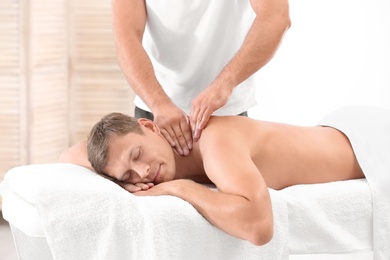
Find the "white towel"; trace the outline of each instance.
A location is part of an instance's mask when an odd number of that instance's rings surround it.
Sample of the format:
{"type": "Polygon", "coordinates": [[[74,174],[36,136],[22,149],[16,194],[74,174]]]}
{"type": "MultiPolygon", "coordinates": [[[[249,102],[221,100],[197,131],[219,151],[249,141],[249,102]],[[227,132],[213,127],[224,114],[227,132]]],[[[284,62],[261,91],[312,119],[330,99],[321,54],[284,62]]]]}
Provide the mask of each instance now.
{"type": "Polygon", "coordinates": [[[390,260],[390,161],[390,110],[381,108],[357,106],[340,109],[330,114],[321,121],[319,125],[328,125],[340,130],[349,138],[359,163],[364,172],[371,189],[373,200],[373,223],[374,257],[375,260],[390,260]]]}
{"type": "Polygon", "coordinates": [[[287,208],[286,201],[276,192],[270,189],[274,212],[275,224],[275,233],[271,242],[264,246],[255,246],[246,241],[233,237],[214,227],[206,220],[187,202],[176,197],[169,196],[149,197],[138,197],[126,191],[114,183],[82,167],[69,164],[42,164],[17,167],[8,172],[6,177],[10,182],[12,189],[22,193],[26,196],[28,192],[32,192],[33,197],[29,200],[37,206],[46,238],[53,255],[54,259],[68,260],[81,259],[85,260],[92,259],[228,259],[288,259],[288,229],[287,208]],[[35,183],[28,181],[35,179],[35,183]],[[33,187],[28,187],[30,183],[33,187]],[[38,178],[41,182],[37,183],[38,178]]]}
{"type": "Polygon", "coordinates": [[[308,184],[291,186],[279,192],[286,198],[288,204],[290,235],[289,239],[290,243],[290,254],[298,255],[303,254],[347,254],[353,252],[370,252],[373,250],[372,243],[372,198],[370,188],[366,179],[359,179],[317,184],[308,184]]]}
{"type": "Polygon", "coordinates": [[[372,203],[370,190],[366,179],[330,183],[292,186],[281,191],[270,190],[275,220],[275,235],[270,244],[261,249],[252,246],[244,241],[232,238],[213,227],[206,221],[186,202],[174,197],[137,197],[127,193],[114,184],[81,167],[67,164],[47,164],[45,165],[29,165],[12,169],[6,174],[4,182],[0,184],[0,191],[3,197],[3,212],[4,218],[28,235],[34,237],[46,237],[50,244],[56,259],[70,259],[77,255],[82,255],[85,259],[93,258],[120,257],[130,254],[131,258],[146,257],[163,259],[161,255],[168,254],[163,250],[173,244],[175,245],[167,257],[171,259],[182,258],[186,253],[191,258],[202,257],[236,259],[243,257],[250,259],[286,259],[287,249],[293,255],[326,253],[331,254],[358,252],[367,252],[372,250],[372,203]],[[111,233],[125,225],[126,235],[111,233]],[[287,211],[283,200],[287,200],[287,211]],[[117,241],[107,245],[106,241],[117,241]],[[39,204],[41,218],[37,210],[39,204]],[[120,215],[128,216],[121,220],[120,215]],[[201,248],[208,247],[210,252],[201,248]],[[176,246],[175,241],[181,242],[176,246]]]}

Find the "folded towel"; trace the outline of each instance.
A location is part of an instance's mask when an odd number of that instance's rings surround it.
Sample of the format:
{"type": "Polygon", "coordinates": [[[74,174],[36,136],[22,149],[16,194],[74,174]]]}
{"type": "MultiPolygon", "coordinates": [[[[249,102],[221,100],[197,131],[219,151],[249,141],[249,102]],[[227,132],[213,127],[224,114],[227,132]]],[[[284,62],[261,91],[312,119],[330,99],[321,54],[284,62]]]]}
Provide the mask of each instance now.
{"type": "Polygon", "coordinates": [[[6,178],[14,191],[21,192],[23,196],[32,193],[30,200],[38,209],[43,229],[54,259],[86,259],[231,259],[288,259],[288,217],[286,201],[277,192],[270,190],[274,213],[275,223],[275,233],[271,242],[264,246],[255,246],[248,242],[231,236],[213,226],[205,219],[187,202],[179,198],[171,196],[147,197],[138,197],[126,191],[116,184],[82,167],[69,164],[42,164],[17,167],[7,173],[6,178]]]}
{"type": "Polygon", "coordinates": [[[390,110],[381,108],[357,106],[340,109],[330,114],[321,121],[319,125],[326,125],[331,126],[343,132],[349,138],[359,163],[365,175],[370,186],[373,199],[373,223],[374,257],[375,260],[386,260],[390,259],[390,160],[390,110]]]}

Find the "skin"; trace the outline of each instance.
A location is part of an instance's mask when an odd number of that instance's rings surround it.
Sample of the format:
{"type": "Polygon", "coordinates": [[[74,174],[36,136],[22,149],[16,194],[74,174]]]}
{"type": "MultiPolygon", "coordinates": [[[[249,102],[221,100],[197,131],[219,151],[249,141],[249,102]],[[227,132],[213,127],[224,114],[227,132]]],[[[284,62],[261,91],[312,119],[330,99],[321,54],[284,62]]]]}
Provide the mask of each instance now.
{"type": "Polygon", "coordinates": [[[154,120],[159,127],[166,140],[177,150],[180,155],[188,155],[193,146],[193,141],[198,141],[204,128],[207,124],[212,113],[226,104],[229,99],[234,88],[264,66],[273,56],[290,24],[288,0],[251,0],[250,2],[256,17],[242,45],[234,57],[230,60],[212,83],[192,101],[192,108],[189,116],[172,102],[160,85],[155,75],[151,61],[142,45],[142,40],[145,29],[147,16],[145,0],[135,0],[131,1],[119,0],[112,0],[114,38],[117,50],[119,63],[126,78],[134,91],[147,105],[154,115],[154,120]]]}
{"type": "MultiPolygon", "coordinates": [[[[109,148],[109,159],[104,171],[125,189],[139,196],[148,196],[171,195],[179,197],[189,202],[211,223],[231,235],[247,240],[256,245],[263,245],[271,240],[273,233],[273,223],[272,208],[268,188],[279,190],[292,185],[330,182],[364,177],[347,137],[336,129],[328,127],[303,127],[255,120],[244,117],[225,116],[227,117],[211,117],[199,141],[195,143],[189,156],[180,156],[165,138],[157,124],[146,119],[138,120],[146,135],[130,133],[124,136],[113,136],[109,148]],[[217,190],[210,189],[200,183],[211,183],[217,186],[217,190]]],[[[59,161],[76,163],[91,168],[86,158],[86,146],[84,141],[64,152],[59,161]]]]}

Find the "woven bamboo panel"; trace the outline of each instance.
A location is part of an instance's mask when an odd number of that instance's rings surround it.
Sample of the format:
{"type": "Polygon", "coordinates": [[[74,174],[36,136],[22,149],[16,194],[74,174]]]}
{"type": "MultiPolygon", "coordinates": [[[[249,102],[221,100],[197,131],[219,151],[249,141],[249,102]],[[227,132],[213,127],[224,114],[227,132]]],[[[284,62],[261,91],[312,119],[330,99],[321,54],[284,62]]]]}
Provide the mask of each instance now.
{"type": "Polygon", "coordinates": [[[0,92],[0,182],[5,174],[10,168],[26,162],[26,155],[22,149],[25,140],[21,131],[22,121],[20,113],[24,104],[24,84],[23,79],[20,75],[24,64],[19,58],[23,56],[22,49],[23,42],[20,33],[23,23],[20,18],[21,12],[21,6],[18,0],[2,0],[0,3],[0,92]]]}
{"type": "MultiPolygon", "coordinates": [[[[19,57],[24,55],[21,53],[22,47],[22,42],[19,33],[23,23],[20,19],[20,4],[18,0],[2,0],[0,3],[0,183],[6,172],[11,168],[25,162],[26,156],[22,151],[23,141],[21,130],[21,123],[20,112],[23,99],[23,83],[20,76],[21,68],[24,65],[20,61],[19,57]]],[[[0,198],[0,210],[1,208],[1,196],[0,198]]]]}
{"type": "Polygon", "coordinates": [[[69,90],[68,77],[68,67],[67,8],[68,4],[66,0],[0,0],[0,7],[0,112],[0,178],[12,167],[26,164],[55,162],[61,151],[69,145],[69,133],[68,124],[69,120],[68,99],[69,90]]]}
{"type": "Polygon", "coordinates": [[[111,1],[103,0],[83,0],[85,1],[72,0],[70,7],[70,31],[71,83],[71,110],[72,120],[71,141],[73,143],[86,138],[88,133],[91,128],[104,114],[115,111],[133,114],[133,93],[125,80],[117,62],[116,53],[112,33],[111,10],[111,1]]]}
{"type": "Polygon", "coordinates": [[[69,133],[68,118],[68,61],[67,12],[68,4],[66,0],[52,0],[48,1],[38,0],[29,0],[29,10],[30,14],[29,19],[30,32],[28,49],[29,53],[29,76],[28,80],[29,94],[29,130],[29,163],[42,163],[55,162],[62,150],[68,146],[68,137],[69,133]]]}

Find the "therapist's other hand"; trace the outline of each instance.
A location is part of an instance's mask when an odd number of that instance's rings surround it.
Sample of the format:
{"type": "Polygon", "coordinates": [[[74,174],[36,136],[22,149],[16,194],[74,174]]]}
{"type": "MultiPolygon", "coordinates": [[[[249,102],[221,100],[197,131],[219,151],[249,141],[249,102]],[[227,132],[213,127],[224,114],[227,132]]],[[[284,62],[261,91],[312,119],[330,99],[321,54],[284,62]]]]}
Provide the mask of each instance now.
{"type": "Polygon", "coordinates": [[[227,103],[231,95],[232,91],[230,88],[218,85],[211,85],[199,94],[192,102],[192,107],[190,115],[190,120],[193,136],[193,141],[195,142],[199,140],[202,131],[206,126],[212,114],[227,103]]]}
{"type": "Polygon", "coordinates": [[[174,105],[167,105],[161,111],[154,112],[154,121],[159,127],[163,135],[170,144],[175,148],[177,152],[181,155],[187,156],[192,148],[192,138],[191,129],[188,118],[185,112],[180,109],[174,105]]]}

